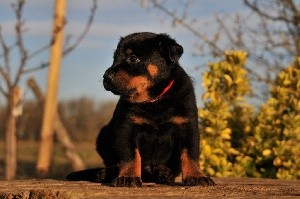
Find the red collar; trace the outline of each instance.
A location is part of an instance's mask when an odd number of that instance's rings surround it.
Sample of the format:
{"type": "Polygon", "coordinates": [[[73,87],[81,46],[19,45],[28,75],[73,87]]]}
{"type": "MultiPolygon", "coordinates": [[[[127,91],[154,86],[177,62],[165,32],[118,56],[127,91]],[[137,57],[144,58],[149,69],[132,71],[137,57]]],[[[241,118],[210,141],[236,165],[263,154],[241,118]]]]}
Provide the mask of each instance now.
{"type": "Polygon", "coordinates": [[[151,101],[151,103],[156,101],[161,98],[164,94],[168,92],[168,91],[172,86],[174,84],[174,80],[175,79],[171,80],[171,82],[166,86],[162,92],[163,93],[161,93],[155,98],[149,101],[150,103],[151,101]]]}

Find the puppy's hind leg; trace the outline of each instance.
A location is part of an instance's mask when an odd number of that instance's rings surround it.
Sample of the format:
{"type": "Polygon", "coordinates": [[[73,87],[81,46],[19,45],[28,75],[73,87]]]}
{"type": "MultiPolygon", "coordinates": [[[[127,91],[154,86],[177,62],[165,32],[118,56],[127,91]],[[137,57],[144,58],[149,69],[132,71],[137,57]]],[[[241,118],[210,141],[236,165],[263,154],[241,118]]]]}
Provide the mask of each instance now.
{"type": "Polygon", "coordinates": [[[100,183],[111,183],[118,175],[118,173],[119,167],[117,166],[113,167],[101,168],[96,168],[78,171],[70,173],[66,178],[66,180],[71,181],[86,181],[100,183]]]}

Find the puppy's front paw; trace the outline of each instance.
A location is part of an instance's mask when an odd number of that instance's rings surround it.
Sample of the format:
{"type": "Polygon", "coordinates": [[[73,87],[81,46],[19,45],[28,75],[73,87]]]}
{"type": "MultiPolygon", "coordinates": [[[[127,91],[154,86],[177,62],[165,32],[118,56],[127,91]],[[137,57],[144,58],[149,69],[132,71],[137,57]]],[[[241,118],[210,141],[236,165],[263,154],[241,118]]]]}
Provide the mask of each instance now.
{"type": "Polygon", "coordinates": [[[213,180],[209,177],[204,176],[200,177],[196,177],[190,176],[192,177],[187,177],[183,180],[183,184],[189,186],[214,186],[215,184],[213,180]]]}
{"type": "Polygon", "coordinates": [[[126,177],[122,176],[117,178],[112,182],[112,186],[117,187],[141,187],[142,185],[142,181],[140,177],[126,177]]]}

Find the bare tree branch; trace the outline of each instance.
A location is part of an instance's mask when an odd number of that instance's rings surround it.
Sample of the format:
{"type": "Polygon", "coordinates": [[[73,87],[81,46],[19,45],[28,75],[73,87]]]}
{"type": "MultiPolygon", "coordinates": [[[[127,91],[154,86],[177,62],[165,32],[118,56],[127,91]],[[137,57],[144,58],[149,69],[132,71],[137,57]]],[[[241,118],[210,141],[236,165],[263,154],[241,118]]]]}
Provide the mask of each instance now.
{"type": "MultiPolygon", "coordinates": [[[[6,75],[4,78],[9,78],[7,79],[5,80],[8,81],[10,80],[10,69],[9,54],[10,50],[7,46],[5,42],[2,34],[2,30],[0,26],[0,42],[3,52],[4,62],[6,73],[5,71],[6,75]]],[[[4,69],[1,65],[0,68],[2,68],[2,69],[4,73],[4,69]]]]}
{"type": "MultiPolygon", "coordinates": [[[[12,51],[17,45],[16,43],[14,44],[13,44],[9,46],[7,46],[8,51],[12,51]]],[[[0,53],[0,59],[4,57],[5,56],[3,52],[1,55],[0,53]]]]}
{"type": "Polygon", "coordinates": [[[22,75],[27,59],[27,51],[25,48],[23,38],[23,30],[24,22],[22,18],[22,11],[25,1],[18,1],[18,2],[17,6],[12,6],[15,8],[16,20],[15,28],[16,34],[16,41],[20,56],[20,61],[17,74],[16,74],[14,83],[12,84],[17,85],[22,75]]]}
{"type": "Polygon", "coordinates": [[[28,60],[47,50],[53,45],[54,41],[53,38],[49,43],[37,49],[29,54],[28,54],[27,58],[28,60]]]}
{"type": "MultiPolygon", "coordinates": [[[[175,12],[171,12],[166,2],[157,0],[148,0],[154,7],[164,13],[172,19],[172,24],[175,22],[183,27],[200,39],[199,49],[203,55],[206,53],[213,57],[222,56],[225,50],[243,50],[248,52],[248,60],[252,63],[245,67],[250,74],[253,81],[260,81],[259,84],[264,84],[265,88],[272,83],[276,73],[292,61],[294,56],[300,56],[300,5],[294,0],[243,0],[246,7],[249,8],[249,14],[245,15],[245,11],[241,15],[236,14],[234,20],[232,16],[224,15],[215,15],[214,20],[217,30],[209,37],[190,22],[186,12],[183,18],[177,16],[175,12]],[[253,24],[251,20],[255,20],[258,22],[253,24]]],[[[262,92],[258,88],[257,92],[262,92]]]]}
{"type": "Polygon", "coordinates": [[[0,93],[4,95],[6,97],[8,97],[8,95],[6,91],[4,89],[0,83],[0,93]]]}
{"type": "Polygon", "coordinates": [[[7,70],[6,72],[4,68],[0,66],[0,73],[7,84],[9,88],[10,87],[12,86],[12,82],[11,84],[9,73],[8,75],[7,70]]]}
{"type": "MultiPolygon", "coordinates": [[[[292,20],[287,18],[286,16],[280,15],[274,16],[270,14],[264,10],[264,11],[260,9],[257,3],[259,1],[255,0],[251,3],[249,0],[244,0],[245,5],[247,6],[259,15],[264,17],[270,20],[277,21],[289,22],[289,23],[293,22],[292,20]]],[[[285,0],[281,0],[283,1],[285,0]]]]}
{"type": "Polygon", "coordinates": [[[91,27],[92,23],[93,23],[96,12],[97,6],[97,0],[93,0],[93,5],[91,9],[90,15],[87,22],[86,26],[82,33],[79,35],[77,39],[74,43],[74,44],[66,48],[63,53],[64,56],[71,52],[72,51],[80,44],[87,34],[91,27]]]}
{"type": "MultiPolygon", "coordinates": [[[[93,5],[92,5],[90,14],[85,28],[82,32],[78,37],[74,43],[66,48],[63,52],[63,56],[65,56],[67,55],[75,49],[82,41],[86,36],[90,29],[95,17],[97,6],[97,0],[93,0],[93,5]]],[[[23,70],[23,74],[29,73],[43,69],[49,66],[49,60],[48,62],[44,62],[37,66],[23,70]]],[[[41,48],[40,50],[45,50],[49,47],[54,43],[54,42],[53,38],[50,43],[41,48]]],[[[38,54],[39,52],[39,50],[38,50],[33,53],[31,53],[29,57],[31,58],[38,54]]]]}
{"type": "MultiPolygon", "coordinates": [[[[242,41],[238,41],[237,38],[241,39],[241,35],[237,36],[238,35],[233,35],[234,33],[228,29],[221,18],[217,15],[215,15],[216,21],[219,25],[219,29],[215,34],[215,36],[211,39],[210,39],[205,35],[201,33],[197,30],[193,28],[190,24],[186,22],[182,19],[178,17],[172,12],[169,10],[156,0],[152,0],[149,2],[152,2],[154,6],[155,7],[161,10],[173,19],[177,21],[177,23],[181,25],[191,32],[196,36],[206,43],[210,48],[210,51],[213,56],[223,56],[225,49],[218,46],[218,40],[217,35],[221,34],[220,30],[221,31],[225,34],[232,48],[233,47],[241,49],[239,50],[243,50],[247,51],[247,47],[244,45],[242,41]]],[[[258,81],[271,82],[265,78],[262,74],[246,66],[246,70],[258,81]]],[[[264,60],[262,56],[251,55],[251,59],[252,58],[256,60],[261,60],[261,62],[265,62],[268,60],[264,60]]],[[[240,32],[238,33],[237,31],[237,34],[241,34],[240,32]]]]}
{"type": "Polygon", "coordinates": [[[202,34],[191,26],[189,23],[185,22],[185,20],[176,16],[176,15],[156,0],[150,0],[151,3],[158,9],[162,11],[173,19],[173,24],[175,21],[178,25],[179,24],[195,35],[197,37],[206,42],[211,48],[212,50],[213,48],[216,56],[220,56],[223,55],[223,50],[215,43],[209,40],[206,35],[202,34]]]}
{"type": "Polygon", "coordinates": [[[237,40],[237,36],[235,35],[233,35],[232,31],[229,30],[225,25],[223,20],[217,15],[215,15],[216,22],[220,25],[219,26],[224,33],[227,38],[228,38],[229,42],[233,44],[242,48],[243,47],[242,42],[237,40]]]}
{"type": "Polygon", "coordinates": [[[294,37],[295,37],[296,42],[297,41],[295,46],[296,48],[296,54],[293,56],[299,56],[300,54],[300,40],[299,36],[300,28],[300,14],[299,10],[295,4],[293,0],[281,0],[271,1],[271,4],[276,4],[276,9],[275,13],[277,13],[277,16],[269,14],[274,12],[270,12],[270,9],[267,9],[267,7],[262,5],[258,5],[263,3],[263,1],[259,1],[255,0],[251,2],[248,0],[244,0],[245,5],[247,6],[255,12],[262,18],[265,18],[270,21],[279,21],[285,24],[290,35],[294,37]]]}

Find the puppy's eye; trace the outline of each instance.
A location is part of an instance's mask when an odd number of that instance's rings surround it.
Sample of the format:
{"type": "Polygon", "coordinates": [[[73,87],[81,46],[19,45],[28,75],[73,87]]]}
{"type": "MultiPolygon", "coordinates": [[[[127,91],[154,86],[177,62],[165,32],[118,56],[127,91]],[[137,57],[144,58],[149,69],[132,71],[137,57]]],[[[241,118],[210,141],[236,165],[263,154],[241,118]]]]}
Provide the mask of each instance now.
{"type": "Polygon", "coordinates": [[[135,55],[130,55],[130,59],[129,57],[130,62],[135,63],[137,63],[141,60],[135,55]]]}

